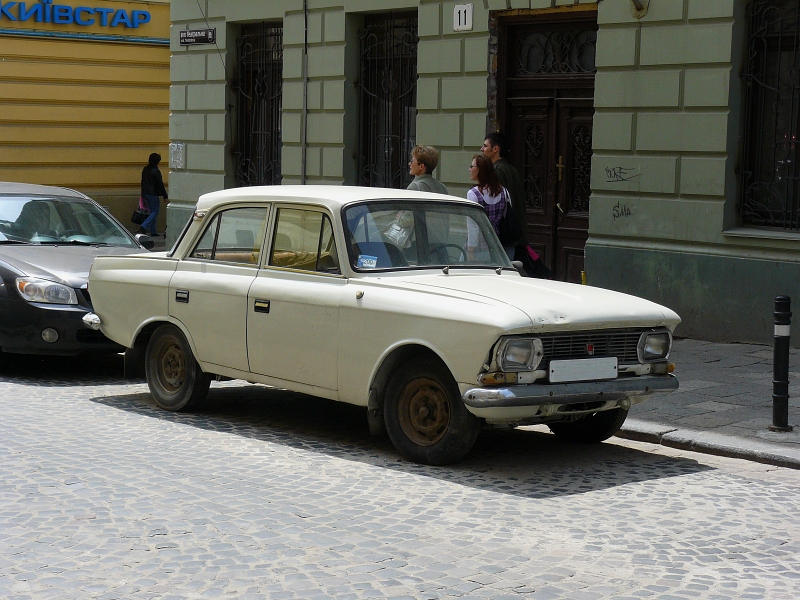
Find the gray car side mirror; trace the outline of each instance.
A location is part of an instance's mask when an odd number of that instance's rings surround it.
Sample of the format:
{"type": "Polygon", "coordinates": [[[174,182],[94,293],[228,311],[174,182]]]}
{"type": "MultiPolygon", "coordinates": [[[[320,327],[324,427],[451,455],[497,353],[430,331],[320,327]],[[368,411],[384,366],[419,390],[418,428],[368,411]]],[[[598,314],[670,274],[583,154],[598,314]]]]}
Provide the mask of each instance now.
{"type": "Polygon", "coordinates": [[[139,244],[148,250],[152,250],[155,244],[154,240],[148,235],[144,234],[136,234],[135,238],[139,244]]]}

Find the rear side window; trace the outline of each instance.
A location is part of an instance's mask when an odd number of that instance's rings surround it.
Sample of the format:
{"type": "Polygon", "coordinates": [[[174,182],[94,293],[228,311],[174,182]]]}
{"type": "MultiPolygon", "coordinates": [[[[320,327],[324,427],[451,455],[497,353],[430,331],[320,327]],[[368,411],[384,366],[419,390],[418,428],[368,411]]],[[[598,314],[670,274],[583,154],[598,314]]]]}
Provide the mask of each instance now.
{"type": "Polygon", "coordinates": [[[340,274],[340,269],[331,221],[328,216],[320,212],[294,209],[279,209],[276,224],[269,264],[273,266],[309,271],[340,274]]]}
{"type": "Polygon", "coordinates": [[[268,214],[267,207],[248,207],[227,210],[215,216],[209,223],[202,236],[190,255],[191,258],[251,265],[258,265],[260,260],[268,214]]]}

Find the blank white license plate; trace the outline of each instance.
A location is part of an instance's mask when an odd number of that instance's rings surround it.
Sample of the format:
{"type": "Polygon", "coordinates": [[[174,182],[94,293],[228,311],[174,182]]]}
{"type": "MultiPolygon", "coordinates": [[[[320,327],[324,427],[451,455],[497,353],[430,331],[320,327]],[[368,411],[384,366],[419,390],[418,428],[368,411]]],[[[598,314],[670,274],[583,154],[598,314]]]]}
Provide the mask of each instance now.
{"type": "Polygon", "coordinates": [[[550,362],[549,369],[549,379],[551,383],[582,381],[615,379],[618,375],[618,361],[616,357],[606,358],[567,360],[555,360],[550,362]]]}

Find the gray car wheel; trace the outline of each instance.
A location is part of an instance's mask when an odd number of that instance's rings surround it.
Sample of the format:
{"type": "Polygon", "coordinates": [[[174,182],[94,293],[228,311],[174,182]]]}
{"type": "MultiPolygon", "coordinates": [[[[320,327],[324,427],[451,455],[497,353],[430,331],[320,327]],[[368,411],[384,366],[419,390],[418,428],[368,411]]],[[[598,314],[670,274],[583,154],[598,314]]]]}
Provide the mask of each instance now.
{"type": "Polygon", "coordinates": [[[171,411],[184,411],[193,409],[200,405],[206,396],[210,385],[211,375],[204,373],[195,359],[188,342],[180,329],[172,325],[162,325],[152,335],[147,346],[145,361],[146,378],[152,395],[160,408],[171,411]]]}

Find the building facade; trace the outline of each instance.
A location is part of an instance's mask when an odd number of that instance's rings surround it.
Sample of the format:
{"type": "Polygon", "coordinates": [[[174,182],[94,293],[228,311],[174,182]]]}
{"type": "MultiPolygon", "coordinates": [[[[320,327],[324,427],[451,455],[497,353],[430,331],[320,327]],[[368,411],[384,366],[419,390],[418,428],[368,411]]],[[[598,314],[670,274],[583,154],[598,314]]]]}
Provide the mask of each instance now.
{"type": "Polygon", "coordinates": [[[781,293],[799,298],[800,216],[794,156],[798,99],[793,44],[797,37],[798,0],[484,0],[469,2],[394,0],[223,1],[172,0],[170,127],[172,159],[168,240],[175,239],[201,193],[239,185],[310,183],[406,187],[409,150],[418,143],[435,145],[441,153],[436,175],[454,195],[465,196],[470,186],[467,168],[488,131],[502,130],[511,139],[511,158],[525,182],[529,240],[560,279],[578,281],[633,293],[670,306],[684,318],[678,334],[713,340],[769,342],[772,335],[772,298],[781,293]]]}
{"type": "Polygon", "coordinates": [[[0,180],[63,186],[82,191],[109,208],[116,217],[133,228],[129,218],[138,201],[141,173],[150,152],[160,152],[166,159],[169,141],[169,2],[155,0],[126,2],[111,0],[78,1],[74,0],[43,0],[39,2],[0,2],[0,180]]]}

